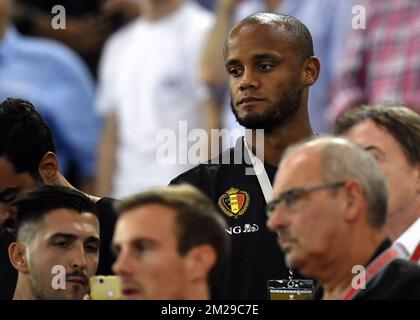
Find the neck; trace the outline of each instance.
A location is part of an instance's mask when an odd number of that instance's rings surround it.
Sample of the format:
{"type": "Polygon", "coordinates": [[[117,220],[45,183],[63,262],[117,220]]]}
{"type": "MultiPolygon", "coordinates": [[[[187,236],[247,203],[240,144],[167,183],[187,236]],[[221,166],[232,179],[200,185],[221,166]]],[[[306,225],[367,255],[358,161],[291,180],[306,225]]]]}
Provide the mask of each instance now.
{"type": "Polygon", "coordinates": [[[142,16],[148,20],[153,21],[158,20],[172,13],[182,5],[183,0],[168,0],[164,1],[160,0],[142,0],[140,4],[141,6],[141,10],[142,16]]]}
{"type": "Polygon", "coordinates": [[[387,219],[385,230],[386,230],[386,234],[390,237],[391,241],[395,241],[400,236],[420,217],[420,196],[416,196],[416,197],[413,201],[409,201],[403,205],[403,206],[396,210],[389,212],[387,219]]]}
{"type": "MultiPolygon", "coordinates": [[[[384,231],[382,229],[378,230],[369,228],[361,235],[358,231],[358,236],[349,238],[352,241],[347,241],[345,249],[344,251],[342,246],[338,249],[341,254],[337,254],[333,261],[329,263],[328,267],[323,268],[320,272],[320,276],[316,278],[322,283],[324,291],[323,300],[330,300],[332,299],[337,300],[342,298],[344,294],[351,284],[353,278],[357,275],[352,273],[353,267],[359,265],[366,266],[378,249],[381,244],[386,238],[384,231]]],[[[355,233],[349,233],[348,237],[355,233]]]]}
{"type": "MultiPolygon", "coordinates": [[[[77,190],[77,189],[73,187],[67,179],[59,172],[57,172],[57,173],[54,177],[50,183],[56,185],[58,185],[66,187],[77,190]]],[[[95,203],[101,199],[99,198],[86,193],[84,193],[89,199],[95,203]]]]}
{"type": "Polygon", "coordinates": [[[186,293],[185,300],[210,300],[210,296],[208,287],[206,283],[198,283],[200,284],[196,284],[193,288],[187,288],[186,293]]]}
{"type": "MultiPolygon", "coordinates": [[[[261,159],[273,166],[277,167],[284,151],[289,146],[313,135],[313,131],[310,124],[308,116],[304,117],[295,117],[288,123],[270,133],[264,133],[264,159],[261,159]]],[[[252,147],[252,152],[258,156],[260,156],[258,151],[260,147],[258,145],[259,141],[256,136],[255,130],[252,130],[252,140],[247,138],[248,145],[252,147]]]]}
{"type": "Polygon", "coordinates": [[[14,293],[13,300],[38,300],[35,295],[33,291],[32,287],[28,278],[23,276],[21,273],[19,273],[15,291],[14,293]]]}

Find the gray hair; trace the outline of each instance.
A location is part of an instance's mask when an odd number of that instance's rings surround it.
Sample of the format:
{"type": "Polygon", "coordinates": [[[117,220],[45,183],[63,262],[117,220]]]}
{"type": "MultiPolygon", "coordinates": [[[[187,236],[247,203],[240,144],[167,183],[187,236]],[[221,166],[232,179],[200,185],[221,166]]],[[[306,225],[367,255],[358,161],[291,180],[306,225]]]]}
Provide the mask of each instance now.
{"type": "Polygon", "coordinates": [[[368,203],[368,219],[372,226],[379,227],[383,226],[386,221],[387,205],[388,195],[385,177],[378,167],[376,162],[369,152],[355,144],[343,138],[329,136],[325,136],[320,138],[312,138],[290,147],[285,152],[281,161],[299,149],[309,145],[315,145],[319,148],[321,164],[320,176],[325,182],[330,183],[353,179],[359,181],[363,189],[363,193],[368,203]]]}

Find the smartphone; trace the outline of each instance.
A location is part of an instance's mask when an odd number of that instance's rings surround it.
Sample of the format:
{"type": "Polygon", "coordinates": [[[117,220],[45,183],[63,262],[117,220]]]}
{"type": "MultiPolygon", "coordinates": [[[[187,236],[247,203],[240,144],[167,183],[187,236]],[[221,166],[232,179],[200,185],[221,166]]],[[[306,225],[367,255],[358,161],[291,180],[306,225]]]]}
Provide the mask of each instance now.
{"type": "Polygon", "coordinates": [[[268,288],[269,300],[311,300],[313,296],[314,286],[313,280],[307,279],[303,280],[297,279],[289,280],[268,280],[268,288]]]}
{"type": "Polygon", "coordinates": [[[94,276],[90,278],[90,296],[92,300],[121,300],[121,284],[119,276],[107,276],[97,275],[99,276],[94,276]]]}

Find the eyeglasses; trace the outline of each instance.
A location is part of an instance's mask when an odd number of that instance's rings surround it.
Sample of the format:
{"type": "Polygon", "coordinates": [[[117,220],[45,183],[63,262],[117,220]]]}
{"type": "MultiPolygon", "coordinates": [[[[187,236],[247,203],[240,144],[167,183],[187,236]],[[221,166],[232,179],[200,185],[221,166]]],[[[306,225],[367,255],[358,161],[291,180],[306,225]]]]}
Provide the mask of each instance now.
{"type": "Polygon", "coordinates": [[[291,208],[297,201],[306,195],[310,193],[318,190],[329,189],[333,189],[341,187],[347,182],[343,181],[338,182],[307,187],[291,189],[282,193],[275,199],[271,201],[267,204],[267,214],[270,215],[275,209],[278,204],[284,203],[287,208],[291,208]]]}

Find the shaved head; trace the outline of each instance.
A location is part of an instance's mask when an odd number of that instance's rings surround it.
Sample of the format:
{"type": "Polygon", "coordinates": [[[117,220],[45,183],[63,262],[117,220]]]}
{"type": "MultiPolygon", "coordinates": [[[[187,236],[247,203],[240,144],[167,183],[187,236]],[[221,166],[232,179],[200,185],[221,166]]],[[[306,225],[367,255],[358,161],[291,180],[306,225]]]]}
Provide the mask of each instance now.
{"type": "Polygon", "coordinates": [[[314,55],[313,44],[312,37],[307,27],[298,19],[292,16],[282,14],[266,13],[255,13],[242,20],[232,28],[228,36],[224,48],[225,53],[227,48],[227,43],[231,37],[236,35],[243,27],[256,24],[276,26],[282,30],[283,39],[285,39],[291,43],[297,56],[301,62],[314,55]]]}

